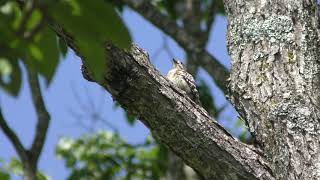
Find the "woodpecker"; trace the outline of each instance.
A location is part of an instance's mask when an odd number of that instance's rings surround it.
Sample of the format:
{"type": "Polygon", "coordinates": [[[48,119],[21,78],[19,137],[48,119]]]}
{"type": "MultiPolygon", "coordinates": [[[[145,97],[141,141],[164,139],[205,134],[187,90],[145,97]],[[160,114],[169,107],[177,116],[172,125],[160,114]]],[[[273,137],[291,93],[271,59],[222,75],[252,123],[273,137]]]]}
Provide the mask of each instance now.
{"type": "Polygon", "coordinates": [[[195,81],[192,75],[187,72],[184,66],[181,61],[178,60],[173,58],[173,68],[168,72],[167,77],[173,84],[184,92],[186,93],[186,95],[196,103],[200,105],[201,104],[200,102],[199,95],[198,91],[196,87],[195,81]]]}

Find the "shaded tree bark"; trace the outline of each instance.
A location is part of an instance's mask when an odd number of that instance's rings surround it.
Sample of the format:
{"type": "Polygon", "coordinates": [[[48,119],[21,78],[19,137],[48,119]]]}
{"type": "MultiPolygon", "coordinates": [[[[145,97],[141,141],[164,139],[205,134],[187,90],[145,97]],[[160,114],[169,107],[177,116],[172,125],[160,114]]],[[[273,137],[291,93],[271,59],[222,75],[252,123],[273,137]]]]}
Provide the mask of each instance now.
{"type": "Polygon", "coordinates": [[[319,47],[319,36],[318,11],[316,1],[303,0],[299,1],[290,0],[272,1],[239,1],[225,0],[225,4],[228,15],[229,24],[228,29],[228,46],[232,61],[232,66],[230,86],[231,100],[239,112],[246,120],[257,141],[261,147],[264,154],[270,163],[276,179],[320,179],[320,127],[319,90],[320,86],[319,65],[320,54],[319,47]]]}

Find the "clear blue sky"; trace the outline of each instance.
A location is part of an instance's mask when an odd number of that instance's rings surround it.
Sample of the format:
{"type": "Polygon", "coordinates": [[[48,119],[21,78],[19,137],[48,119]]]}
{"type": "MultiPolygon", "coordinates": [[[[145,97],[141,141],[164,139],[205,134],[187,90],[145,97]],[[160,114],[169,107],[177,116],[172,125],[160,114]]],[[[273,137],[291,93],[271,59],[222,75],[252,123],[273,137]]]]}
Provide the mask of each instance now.
{"type": "MultiPolygon", "coordinates": [[[[42,90],[48,111],[50,112],[52,118],[46,143],[40,159],[39,169],[55,180],[65,179],[68,175],[68,171],[65,167],[63,161],[56,158],[55,153],[55,147],[60,137],[64,136],[73,137],[77,137],[88,131],[81,126],[74,116],[70,114],[70,109],[81,114],[85,114],[84,110],[93,106],[88,104],[92,102],[101,109],[101,114],[106,117],[107,121],[118,129],[122,137],[131,143],[138,143],[144,140],[149,132],[142,123],[138,122],[133,126],[128,125],[125,119],[124,112],[120,109],[114,110],[114,104],[110,95],[95,84],[88,82],[82,78],[80,70],[80,59],[73,52],[69,51],[66,59],[62,59],[52,83],[47,89],[42,82],[42,90]],[[86,106],[82,109],[81,102],[86,106]],[[75,96],[75,91],[79,97],[75,96]]],[[[29,147],[33,138],[36,120],[34,107],[32,106],[29,88],[26,82],[26,77],[24,72],[22,90],[20,94],[17,98],[13,98],[7,95],[4,91],[0,90],[0,104],[5,117],[11,126],[19,136],[25,146],[29,147]]],[[[153,63],[160,72],[165,75],[171,67],[171,60],[172,56],[164,50],[158,51],[162,47],[164,34],[158,29],[133,11],[126,9],[123,16],[125,22],[129,28],[135,42],[149,53],[153,63]]],[[[225,17],[218,16],[214,25],[210,39],[210,43],[207,48],[209,52],[219,59],[226,67],[230,68],[230,59],[227,54],[226,41],[226,33],[227,21],[225,17]]],[[[16,156],[16,152],[11,144],[0,130],[0,158],[8,162],[11,157],[16,156]]],[[[215,95],[215,102],[218,106],[222,106],[227,103],[221,91],[219,91],[205,71],[200,70],[200,77],[207,81],[215,95]]],[[[233,108],[229,105],[219,118],[221,124],[226,127],[230,128],[234,128],[234,121],[237,115],[233,108]]],[[[173,56],[180,59],[184,59],[184,52],[174,41],[167,37],[169,46],[173,56]]],[[[111,130],[105,126],[97,125],[95,129],[104,129],[111,130]]],[[[20,176],[13,179],[22,179],[20,176]]],[[[88,118],[90,116],[83,116],[88,118]]]]}

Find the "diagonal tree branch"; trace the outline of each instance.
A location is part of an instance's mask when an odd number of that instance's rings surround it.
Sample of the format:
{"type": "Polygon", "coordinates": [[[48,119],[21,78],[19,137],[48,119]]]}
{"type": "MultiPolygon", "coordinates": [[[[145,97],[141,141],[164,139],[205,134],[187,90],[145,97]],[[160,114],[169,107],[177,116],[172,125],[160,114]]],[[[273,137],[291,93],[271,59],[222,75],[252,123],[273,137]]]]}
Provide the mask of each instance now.
{"type": "MultiPolygon", "coordinates": [[[[103,81],[97,82],[112,94],[113,98],[120,103],[123,108],[129,113],[137,116],[152,132],[155,136],[160,138],[169,148],[181,157],[187,164],[195,169],[207,179],[274,179],[266,160],[260,155],[257,150],[236,140],[208,115],[206,111],[197,105],[165,78],[153,67],[146,52],[135,45],[132,46],[130,50],[121,50],[110,44],[106,44],[105,48],[108,59],[108,68],[103,81]]],[[[51,26],[61,38],[65,39],[67,43],[76,53],[82,60],[85,66],[86,60],[82,55],[76,44],[77,41],[73,39],[71,34],[66,33],[61,26],[51,21],[51,26]]],[[[83,73],[87,73],[86,69],[83,73]]]]}
{"type": "Polygon", "coordinates": [[[152,66],[146,52],[134,45],[130,51],[123,51],[111,45],[107,45],[107,49],[110,54],[110,65],[108,68],[108,73],[105,77],[105,81],[99,84],[107,89],[120,104],[129,112],[138,116],[140,120],[150,128],[154,133],[189,165],[198,171],[208,179],[245,179],[272,179],[268,166],[264,158],[259,155],[255,149],[235,140],[217,123],[210,117],[204,109],[198,106],[177,89],[152,66]]]}
{"type": "Polygon", "coordinates": [[[208,53],[205,49],[201,48],[201,42],[200,42],[191,36],[182,28],[177,25],[175,21],[171,20],[168,16],[164,15],[160,12],[152,5],[150,1],[144,0],[122,0],[122,2],[126,4],[133,9],[139,13],[167,34],[176,40],[177,43],[187,51],[193,52],[195,54],[200,54],[200,57],[197,58],[199,64],[201,64],[204,69],[209,73],[214,80],[218,87],[226,93],[227,89],[226,85],[227,83],[227,79],[229,76],[229,71],[214,57],[208,53]]]}

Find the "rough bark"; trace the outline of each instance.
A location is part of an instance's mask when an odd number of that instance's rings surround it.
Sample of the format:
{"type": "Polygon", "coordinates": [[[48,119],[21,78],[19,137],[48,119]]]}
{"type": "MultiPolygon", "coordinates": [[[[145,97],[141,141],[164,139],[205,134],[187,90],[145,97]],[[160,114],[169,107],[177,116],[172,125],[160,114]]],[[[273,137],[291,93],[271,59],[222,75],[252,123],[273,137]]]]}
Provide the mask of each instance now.
{"type": "Polygon", "coordinates": [[[205,110],[183,95],[181,91],[177,89],[150,64],[147,54],[141,49],[134,45],[130,51],[126,52],[109,45],[107,48],[110,54],[108,72],[105,77],[105,82],[101,83],[126,110],[133,114],[136,114],[139,118],[145,124],[167,145],[189,165],[198,171],[208,179],[256,179],[260,178],[265,179],[272,179],[272,176],[268,170],[267,164],[265,164],[263,159],[255,150],[244,144],[235,140],[206,113],[205,110]]]}
{"type": "Polygon", "coordinates": [[[320,140],[319,77],[319,61],[320,57],[319,44],[319,27],[317,15],[318,11],[316,1],[304,0],[258,0],[254,1],[236,0],[225,0],[225,6],[227,11],[229,23],[228,28],[228,47],[232,62],[232,66],[230,86],[230,98],[240,114],[245,118],[258,143],[271,165],[272,170],[277,179],[294,179],[313,180],[320,179],[320,140]]]}
{"type": "MultiPolygon", "coordinates": [[[[237,141],[210,117],[205,110],[197,105],[159,73],[152,65],[146,52],[135,45],[132,46],[130,50],[121,50],[115,47],[111,44],[107,44],[105,48],[108,55],[108,65],[106,74],[103,82],[98,83],[112,94],[113,98],[120,103],[123,108],[127,110],[130,114],[136,115],[157,137],[173,151],[177,154],[190,166],[195,169],[207,179],[274,179],[266,162],[256,149],[247,145],[237,141]]],[[[68,34],[57,24],[52,23],[51,25],[55,30],[82,59],[83,63],[86,64],[86,60],[81,54],[72,37],[68,34]]]]}
{"type": "MultiPolygon", "coordinates": [[[[199,49],[205,49],[206,44],[210,33],[210,31],[203,31],[201,28],[201,18],[202,14],[200,4],[202,3],[199,1],[188,0],[186,1],[182,1],[177,5],[181,7],[175,7],[175,10],[179,17],[182,17],[183,26],[183,30],[188,33],[191,38],[197,39],[199,45],[198,46],[199,49]],[[184,9],[181,11],[177,10],[179,9],[184,9]]],[[[184,168],[185,164],[183,163],[182,159],[177,156],[173,153],[169,152],[168,172],[167,175],[168,180],[173,180],[194,179],[192,180],[198,179],[196,172],[189,167],[184,168]]],[[[195,77],[196,77],[199,65],[198,57],[203,56],[199,52],[191,50],[185,49],[186,53],[186,67],[188,72],[195,77]]],[[[174,26],[170,28],[175,28],[174,26]]],[[[211,15],[214,16],[215,14],[211,15]]],[[[212,5],[213,7],[213,2],[212,5]]]]}

